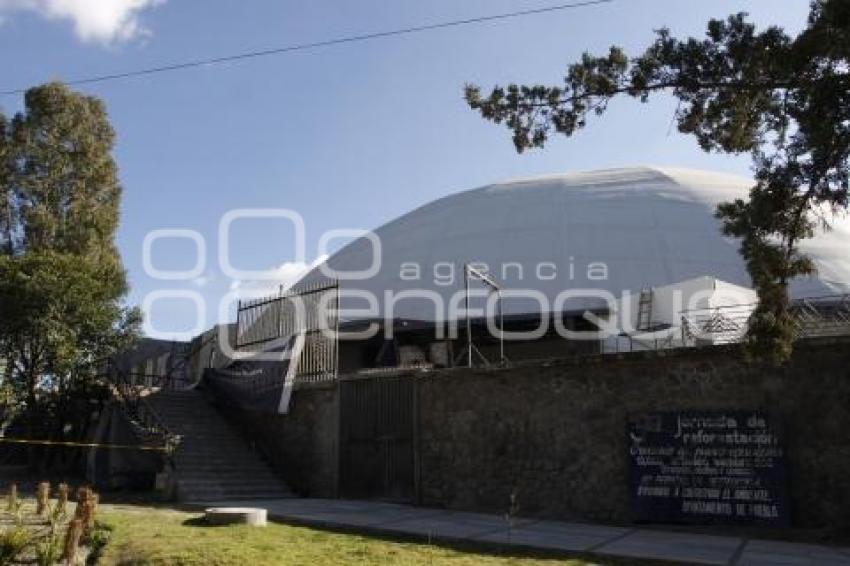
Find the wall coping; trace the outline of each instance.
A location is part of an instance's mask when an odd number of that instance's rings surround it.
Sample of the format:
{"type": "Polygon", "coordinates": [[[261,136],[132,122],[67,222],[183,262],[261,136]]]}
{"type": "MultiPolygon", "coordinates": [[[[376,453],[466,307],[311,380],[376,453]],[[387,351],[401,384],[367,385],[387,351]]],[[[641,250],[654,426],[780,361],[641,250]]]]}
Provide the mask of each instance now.
{"type": "MultiPolygon", "coordinates": [[[[719,355],[736,358],[742,363],[757,367],[772,367],[769,363],[756,360],[747,362],[742,344],[726,344],[705,346],[604,354],[574,355],[569,357],[526,360],[498,366],[468,368],[464,366],[449,368],[387,368],[385,371],[343,374],[338,377],[339,381],[358,380],[385,377],[397,377],[408,376],[416,378],[437,377],[449,377],[459,375],[497,375],[519,369],[548,368],[575,368],[637,364],[664,359],[689,359],[700,360],[710,358],[715,358],[719,355]]],[[[815,351],[835,345],[845,347],[850,346],[850,336],[809,338],[797,341],[794,346],[795,356],[798,352],[815,351]]],[[[319,385],[332,384],[336,382],[327,382],[320,384],[303,384],[306,385],[319,385]]]]}

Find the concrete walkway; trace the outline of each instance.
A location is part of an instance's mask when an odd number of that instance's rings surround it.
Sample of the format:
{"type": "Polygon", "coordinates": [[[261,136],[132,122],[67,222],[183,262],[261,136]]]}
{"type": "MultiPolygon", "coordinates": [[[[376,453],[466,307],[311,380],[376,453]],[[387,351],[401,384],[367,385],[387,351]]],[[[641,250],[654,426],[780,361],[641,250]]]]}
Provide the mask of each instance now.
{"type": "Polygon", "coordinates": [[[192,506],[207,507],[222,505],[259,507],[266,508],[271,519],[310,525],[352,529],[368,532],[410,535],[429,540],[468,541],[542,549],[597,554],[602,561],[605,555],[642,559],[654,559],[696,564],[743,565],[850,565],[850,547],[829,547],[816,545],[664,531],[566,522],[525,519],[516,519],[511,530],[504,516],[438,510],[377,502],[315,499],[284,499],[197,503],[192,506]]]}

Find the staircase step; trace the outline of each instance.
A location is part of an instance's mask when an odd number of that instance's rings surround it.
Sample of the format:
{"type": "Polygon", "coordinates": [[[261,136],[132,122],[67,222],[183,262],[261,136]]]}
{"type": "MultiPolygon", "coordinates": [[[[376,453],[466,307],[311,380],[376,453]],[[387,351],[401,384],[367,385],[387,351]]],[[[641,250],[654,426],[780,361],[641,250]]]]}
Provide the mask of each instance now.
{"type": "Polygon", "coordinates": [[[279,486],[280,480],[277,476],[271,473],[254,475],[254,474],[241,475],[237,474],[224,475],[204,474],[193,471],[190,473],[184,473],[180,475],[180,481],[196,484],[210,483],[226,485],[259,485],[272,484],[279,486]]]}
{"type": "Polygon", "coordinates": [[[237,461],[235,462],[258,459],[258,455],[247,447],[231,447],[231,449],[217,449],[206,447],[199,447],[181,446],[176,453],[176,457],[192,459],[208,458],[212,460],[237,461]]]}
{"type": "Polygon", "coordinates": [[[230,449],[235,450],[240,450],[252,453],[254,452],[245,441],[239,442],[234,439],[228,439],[225,441],[202,441],[187,435],[181,446],[188,451],[209,451],[216,450],[223,453],[230,449]]]}
{"type": "Polygon", "coordinates": [[[189,467],[184,467],[180,466],[181,462],[177,462],[178,467],[184,475],[212,475],[216,476],[221,475],[230,475],[235,474],[252,475],[256,473],[269,473],[276,476],[274,472],[269,470],[269,466],[264,463],[258,462],[253,462],[242,465],[227,464],[219,465],[207,465],[194,463],[189,467]]]}
{"type": "Polygon", "coordinates": [[[146,401],[170,431],[181,436],[181,442],[174,456],[178,498],[182,500],[215,500],[293,497],[291,491],[268,464],[252,449],[250,441],[245,438],[224,419],[217,409],[201,392],[192,390],[180,392],[171,391],[154,393],[147,397],[146,401]]]}
{"type": "Polygon", "coordinates": [[[267,493],[292,494],[288,489],[279,485],[236,486],[234,485],[200,484],[193,484],[186,483],[182,484],[178,484],[178,492],[198,494],[201,493],[239,495],[247,495],[259,493],[267,493]]]}
{"type": "Polygon", "coordinates": [[[242,491],[262,489],[266,490],[277,489],[281,489],[280,481],[275,478],[270,478],[260,481],[256,481],[249,478],[239,479],[241,478],[183,478],[179,480],[178,485],[187,487],[190,489],[198,489],[211,488],[222,489],[232,491],[242,491]]]}
{"type": "Polygon", "coordinates": [[[178,469],[187,471],[198,470],[220,470],[225,473],[240,469],[246,473],[259,469],[269,469],[269,467],[264,461],[257,459],[246,460],[242,462],[219,458],[192,456],[183,456],[177,455],[174,459],[175,464],[178,469]]]}

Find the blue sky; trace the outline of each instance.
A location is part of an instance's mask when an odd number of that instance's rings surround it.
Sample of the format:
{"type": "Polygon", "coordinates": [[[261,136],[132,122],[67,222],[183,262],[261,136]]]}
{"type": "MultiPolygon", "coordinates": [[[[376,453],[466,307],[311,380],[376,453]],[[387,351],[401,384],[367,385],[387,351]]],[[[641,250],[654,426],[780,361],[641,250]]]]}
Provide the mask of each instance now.
{"type": "MultiPolygon", "coordinates": [[[[606,116],[572,139],[554,139],[545,150],[516,155],[506,130],[482,120],[465,106],[461,92],[465,81],[487,86],[510,81],[558,84],[567,65],[586,51],[603,52],[612,42],[636,53],[652,39],[652,29],[668,25],[676,35],[702,35],[707,19],[745,10],[760,25],[776,24],[796,32],[805,22],[808,0],[617,0],[609,4],[474,26],[448,29],[77,87],[104,100],[118,136],[115,154],[124,191],[119,244],[132,287],[129,302],[139,304],[155,290],[194,291],[206,298],[205,325],[216,323],[219,298],[233,286],[218,267],[217,229],[222,214],[236,208],[287,208],[299,211],[306,223],[308,262],[316,257],[318,236],[332,228],[373,228],[434,198],[506,178],[640,164],[674,165],[748,174],[749,158],[705,154],[689,139],[669,127],[676,103],[663,98],[645,106],[631,100],[614,102],[606,116]],[[193,281],[159,281],[144,274],[142,255],[144,237],[153,229],[195,229],[208,241],[205,274],[193,281]]],[[[52,79],[70,79],[253,50],[558,4],[541,0],[430,0],[287,1],[185,0],[0,0],[0,90],[31,86],[52,79]]],[[[231,262],[240,269],[272,269],[292,260],[292,231],[284,222],[266,220],[234,224],[231,262]]],[[[195,327],[194,306],[185,299],[158,300],[148,314],[152,327],[163,335],[195,327]]],[[[188,270],[196,261],[192,242],[172,239],[159,241],[152,249],[158,269],[188,270]]],[[[0,97],[0,107],[6,114],[20,110],[22,96],[0,97]]]]}

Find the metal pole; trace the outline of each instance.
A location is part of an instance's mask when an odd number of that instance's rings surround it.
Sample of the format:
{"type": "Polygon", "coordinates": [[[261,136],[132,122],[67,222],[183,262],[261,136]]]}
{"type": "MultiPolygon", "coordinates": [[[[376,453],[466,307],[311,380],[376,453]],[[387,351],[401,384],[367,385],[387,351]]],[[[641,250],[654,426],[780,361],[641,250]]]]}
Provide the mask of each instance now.
{"type": "Polygon", "coordinates": [[[465,264],[464,268],[465,288],[465,311],[466,319],[467,339],[468,361],[468,367],[472,367],[472,353],[473,349],[471,331],[471,323],[469,311],[469,266],[465,264]]]}
{"type": "Polygon", "coordinates": [[[334,380],[338,379],[339,371],[339,331],[340,323],[339,319],[340,299],[339,279],[336,282],[336,287],[335,324],[334,346],[335,350],[334,371],[334,380]]]}
{"type": "MultiPolygon", "coordinates": [[[[237,351],[240,347],[241,329],[240,319],[240,315],[242,314],[242,300],[238,298],[237,303],[237,316],[235,336],[235,344],[237,351]]],[[[228,336],[228,342],[229,340],[229,335],[228,336]]]]}
{"type": "Polygon", "coordinates": [[[505,360],[504,347],[504,333],[503,318],[502,299],[502,295],[501,290],[497,288],[496,290],[498,297],[499,319],[499,329],[500,351],[500,363],[503,363],[505,360]]]}

